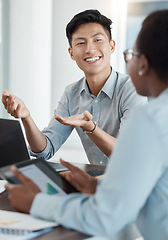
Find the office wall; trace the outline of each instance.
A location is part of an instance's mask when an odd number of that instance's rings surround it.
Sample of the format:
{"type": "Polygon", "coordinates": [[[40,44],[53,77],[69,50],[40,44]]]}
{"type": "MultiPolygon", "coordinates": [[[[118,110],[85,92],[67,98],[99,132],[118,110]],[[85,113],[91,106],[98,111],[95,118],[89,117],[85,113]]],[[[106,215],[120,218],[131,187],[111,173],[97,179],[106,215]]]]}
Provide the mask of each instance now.
{"type": "MultiPolygon", "coordinates": [[[[0,86],[1,94],[4,89],[8,88],[9,78],[8,70],[9,60],[9,31],[9,0],[3,1],[5,0],[0,0],[0,41],[0,86]]],[[[4,117],[8,116],[5,111],[3,107],[2,103],[0,103],[0,117],[4,117]]]]}
{"type": "Polygon", "coordinates": [[[8,22],[9,20],[8,39],[9,42],[8,47],[8,62],[6,63],[8,71],[4,77],[3,81],[8,81],[8,87],[11,92],[21,97],[29,108],[33,117],[41,130],[48,122],[50,117],[51,95],[51,55],[52,33],[52,0],[10,0],[8,8],[8,22]]]}

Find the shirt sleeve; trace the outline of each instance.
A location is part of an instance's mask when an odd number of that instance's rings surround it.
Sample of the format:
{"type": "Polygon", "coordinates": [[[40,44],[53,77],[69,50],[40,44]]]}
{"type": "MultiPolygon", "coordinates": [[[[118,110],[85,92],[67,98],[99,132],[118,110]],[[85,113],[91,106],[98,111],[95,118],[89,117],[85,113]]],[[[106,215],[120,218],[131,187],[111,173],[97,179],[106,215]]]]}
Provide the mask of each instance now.
{"type": "Polygon", "coordinates": [[[137,111],[133,119],[132,117],[123,130],[120,136],[106,171],[105,176],[101,183],[97,188],[96,194],[92,195],[86,195],[78,193],[71,194],[64,197],[51,196],[41,193],[36,196],[31,207],[31,214],[35,216],[50,220],[54,220],[68,228],[74,229],[92,235],[112,236],[128,224],[134,222],[137,217],[139,212],[145,203],[161,174],[163,166],[161,161],[163,152],[158,149],[162,149],[162,142],[158,143],[157,129],[147,116],[137,111]]]}
{"type": "MultiPolygon", "coordinates": [[[[44,128],[42,132],[45,136],[47,140],[47,144],[45,149],[41,152],[39,153],[35,153],[32,151],[30,151],[30,154],[33,156],[45,159],[46,160],[50,159],[55,153],[55,152],[59,150],[59,149],[67,139],[71,133],[74,127],[66,126],[58,122],[53,115],[53,117],[46,128],[44,128]]],[[[55,114],[56,113],[62,116],[63,117],[68,117],[70,116],[69,111],[69,105],[68,88],[66,88],[64,93],[59,103],[57,108],[54,113],[55,114]]]]}

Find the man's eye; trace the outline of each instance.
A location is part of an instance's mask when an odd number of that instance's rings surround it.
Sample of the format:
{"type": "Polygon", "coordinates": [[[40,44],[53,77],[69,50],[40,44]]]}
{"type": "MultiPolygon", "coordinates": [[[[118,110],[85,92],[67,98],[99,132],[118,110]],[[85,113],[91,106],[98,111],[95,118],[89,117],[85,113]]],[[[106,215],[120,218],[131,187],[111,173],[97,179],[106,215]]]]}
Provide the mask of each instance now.
{"type": "Polygon", "coordinates": [[[102,41],[102,40],[103,39],[99,38],[95,40],[97,41],[95,42],[102,41]]]}
{"type": "Polygon", "coordinates": [[[77,45],[81,45],[86,43],[84,42],[81,42],[77,43],[77,45]]]}

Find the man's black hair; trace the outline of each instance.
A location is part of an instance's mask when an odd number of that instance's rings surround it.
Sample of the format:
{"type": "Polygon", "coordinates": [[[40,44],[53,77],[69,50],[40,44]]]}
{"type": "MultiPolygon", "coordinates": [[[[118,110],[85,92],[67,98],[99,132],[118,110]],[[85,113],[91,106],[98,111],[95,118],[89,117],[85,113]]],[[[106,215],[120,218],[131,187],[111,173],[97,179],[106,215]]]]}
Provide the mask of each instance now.
{"type": "Polygon", "coordinates": [[[111,30],[111,26],[112,22],[110,19],[103,15],[97,10],[92,10],[92,9],[90,10],[86,10],[75,15],[72,19],[67,25],[66,30],[66,35],[68,39],[69,43],[69,44],[72,48],[71,42],[72,44],[72,36],[75,31],[80,25],[90,23],[97,23],[101,25],[108,34],[110,40],[112,39],[111,30]]]}

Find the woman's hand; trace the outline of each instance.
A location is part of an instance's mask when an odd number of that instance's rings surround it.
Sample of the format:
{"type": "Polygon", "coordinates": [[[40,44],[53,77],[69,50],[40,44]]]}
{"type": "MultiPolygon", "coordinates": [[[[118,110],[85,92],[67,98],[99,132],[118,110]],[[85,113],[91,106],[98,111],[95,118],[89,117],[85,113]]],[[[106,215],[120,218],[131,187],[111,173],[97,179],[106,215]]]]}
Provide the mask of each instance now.
{"type": "Polygon", "coordinates": [[[85,194],[94,194],[96,191],[97,183],[97,179],[93,177],[92,177],[88,174],[77,167],[71,164],[60,159],[61,164],[65,166],[65,167],[69,169],[69,171],[66,171],[59,173],[68,180],[76,189],[85,194]]]}
{"type": "Polygon", "coordinates": [[[12,165],[11,170],[13,173],[21,183],[22,184],[6,184],[5,187],[6,189],[9,193],[8,197],[12,206],[13,207],[18,211],[29,213],[33,200],[36,195],[36,194],[40,192],[40,190],[37,186],[32,180],[28,178],[24,175],[14,166],[13,167],[12,165]]]}

